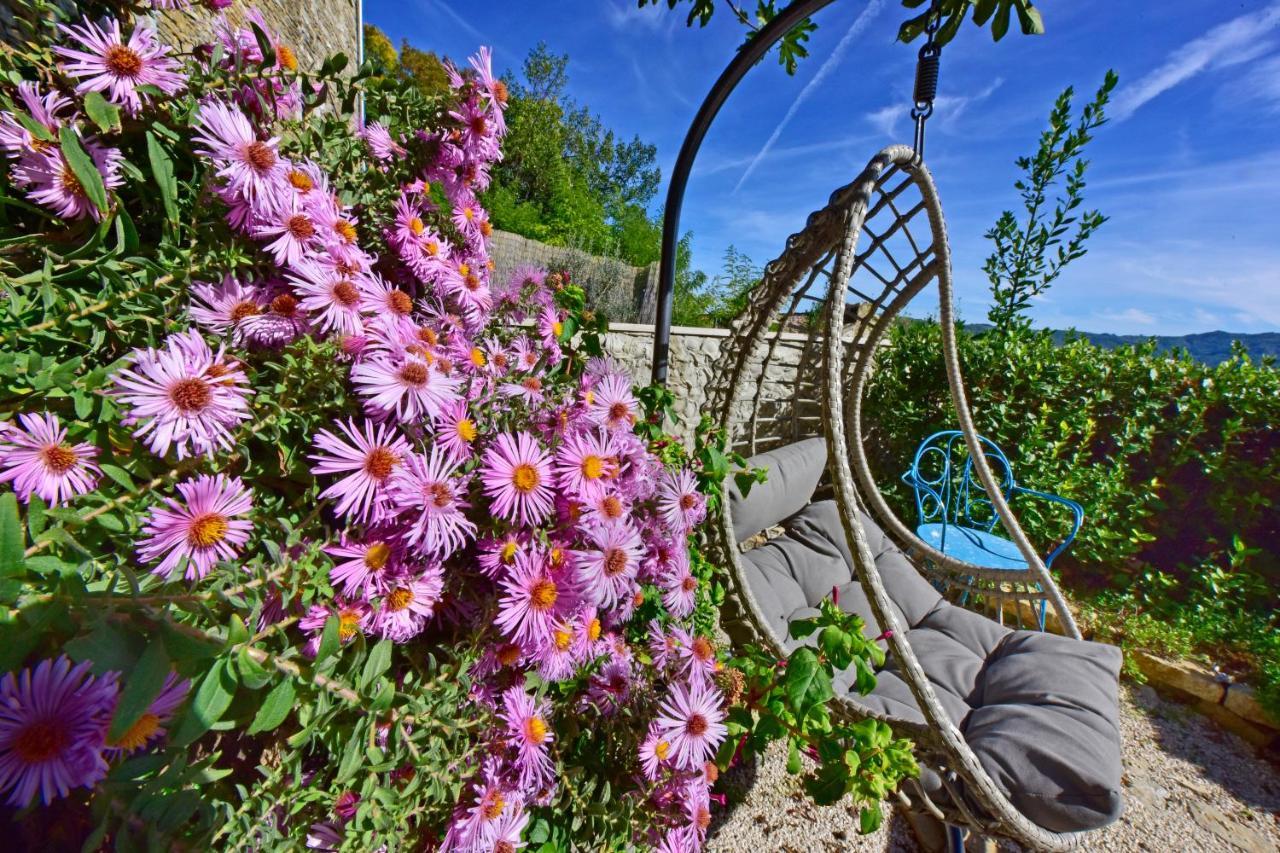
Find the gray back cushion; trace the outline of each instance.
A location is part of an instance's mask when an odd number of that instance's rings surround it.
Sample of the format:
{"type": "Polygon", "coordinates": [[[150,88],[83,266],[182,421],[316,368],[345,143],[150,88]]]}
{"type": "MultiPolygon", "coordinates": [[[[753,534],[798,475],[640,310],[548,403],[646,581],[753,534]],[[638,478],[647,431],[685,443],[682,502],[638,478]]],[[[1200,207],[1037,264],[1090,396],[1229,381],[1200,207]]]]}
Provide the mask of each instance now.
{"type": "Polygon", "coordinates": [[[741,542],[795,514],[809,502],[825,470],[827,459],[826,439],[815,437],[754,456],[748,460],[748,466],[768,468],[768,481],[753,485],[746,497],[742,496],[733,480],[729,481],[728,504],[736,539],[741,542]]]}

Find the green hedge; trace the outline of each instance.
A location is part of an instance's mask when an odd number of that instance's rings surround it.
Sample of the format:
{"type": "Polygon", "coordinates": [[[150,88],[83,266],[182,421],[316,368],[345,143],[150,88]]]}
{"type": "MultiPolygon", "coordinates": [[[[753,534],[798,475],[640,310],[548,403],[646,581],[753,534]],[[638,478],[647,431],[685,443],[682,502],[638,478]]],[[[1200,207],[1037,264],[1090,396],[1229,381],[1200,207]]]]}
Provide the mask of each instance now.
{"type": "MultiPolygon", "coordinates": [[[[962,331],[958,342],[977,426],[1007,452],[1021,483],[1071,498],[1083,504],[1087,518],[1075,545],[1056,564],[1076,586],[1124,588],[1151,567],[1186,582],[1202,564],[1229,551],[1237,535],[1254,550],[1243,570],[1263,580],[1250,595],[1252,607],[1270,608],[1280,581],[1280,423],[1280,373],[1271,362],[1254,363],[1241,351],[1214,368],[1183,355],[1158,354],[1152,343],[1106,350],[1077,337],[1057,347],[1048,333],[972,334],[962,331]]],[[[934,322],[912,322],[895,328],[867,392],[868,448],[878,480],[905,519],[914,518],[913,499],[898,479],[924,436],[956,425],[943,373],[939,327],[934,322]]],[[[1016,508],[1034,540],[1047,546],[1065,531],[1065,521],[1051,505],[1027,501],[1016,508]]]]}

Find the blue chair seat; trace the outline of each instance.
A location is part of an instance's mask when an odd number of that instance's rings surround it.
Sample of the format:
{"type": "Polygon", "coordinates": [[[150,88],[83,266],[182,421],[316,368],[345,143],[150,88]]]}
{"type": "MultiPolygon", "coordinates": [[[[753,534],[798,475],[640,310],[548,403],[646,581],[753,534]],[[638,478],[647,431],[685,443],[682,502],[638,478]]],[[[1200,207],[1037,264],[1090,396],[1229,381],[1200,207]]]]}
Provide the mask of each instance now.
{"type": "Polygon", "coordinates": [[[949,556],[981,567],[1017,571],[1026,571],[1028,565],[1014,543],[984,530],[951,524],[927,523],[919,526],[915,532],[926,543],[949,556]]]}

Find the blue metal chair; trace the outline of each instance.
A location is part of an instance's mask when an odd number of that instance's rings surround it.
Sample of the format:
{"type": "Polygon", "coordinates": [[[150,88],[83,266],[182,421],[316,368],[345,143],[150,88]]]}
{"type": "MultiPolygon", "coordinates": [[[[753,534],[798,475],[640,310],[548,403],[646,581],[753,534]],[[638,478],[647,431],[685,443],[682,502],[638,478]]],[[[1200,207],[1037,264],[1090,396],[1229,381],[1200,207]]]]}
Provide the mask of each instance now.
{"type": "MultiPolygon", "coordinates": [[[[984,568],[1026,573],[1027,563],[1014,543],[993,532],[998,520],[990,500],[973,470],[972,459],[960,430],[946,430],[931,435],[919,446],[909,470],[902,475],[902,480],[913,489],[919,518],[917,534],[922,540],[948,556],[984,568]]],[[[1030,489],[1017,484],[1010,463],[1001,449],[987,437],[978,436],[988,463],[999,482],[1005,500],[1011,503],[1014,496],[1023,495],[1060,504],[1069,509],[1074,517],[1071,531],[1043,560],[1047,567],[1071,545],[1083,522],[1084,510],[1078,503],[1051,493],[1030,489]]],[[[1041,601],[1038,615],[1041,631],[1045,620],[1045,602],[1041,601]]]]}

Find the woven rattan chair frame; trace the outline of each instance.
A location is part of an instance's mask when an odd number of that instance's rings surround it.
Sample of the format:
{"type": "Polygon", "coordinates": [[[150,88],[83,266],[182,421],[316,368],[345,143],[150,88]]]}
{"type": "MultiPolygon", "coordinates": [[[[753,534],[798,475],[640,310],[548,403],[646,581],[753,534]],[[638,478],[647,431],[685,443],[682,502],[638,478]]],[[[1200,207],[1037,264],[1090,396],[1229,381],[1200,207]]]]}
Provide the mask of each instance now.
{"type": "MultiPolygon", "coordinates": [[[[898,623],[873,558],[857,509],[867,510],[931,580],[970,591],[969,601],[1003,616],[1007,600],[1034,606],[1047,598],[1068,636],[1080,635],[1058,588],[1005,501],[979,447],[962,379],[955,339],[950,258],[944,219],[932,177],[908,147],[896,146],[882,150],[853,182],[835,191],[824,208],[810,215],[803,230],[787,238],[785,252],[766,266],[744,312],[733,321],[717,379],[709,394],[709,409],[736,449],[749,454],[820,433],[828,440],[828,469],[860,583],[926,722],[886,716],[847,694],[838,700],[842,717],[880,719],[915,741],[921,764],[936,771],[950,795],[945,802],[929,802],[921,786],[914,786],[920,805],[949,822],[966,824],[985,835],[1010,838],[1034,849],[1057,850],[1080,846],[1087,834],[1048,832],[1023,816],[997,787],[946,713],[898,623]],[[993,570],[956,560],[924,543],[892,511],[875,482],[864,448],[863,397],[879,346],[904,308],[934,281],[937,285],[948,388],[978,475],[1006,532],[1028,562],[1026,573],[993,570]],[[794,349],[796,317],[807,319],[794,381],[788,385],[769,369],[784,343],[794,349]],[[778,411],[766,418],[759,413],[766,402],[778,411]]],[[[782,657],[786,641],[766,619],[747,581],[727,501],[710,527],[711,548],[731,571],[721,623],[734,641],[757,641],[782,657]]]]}

